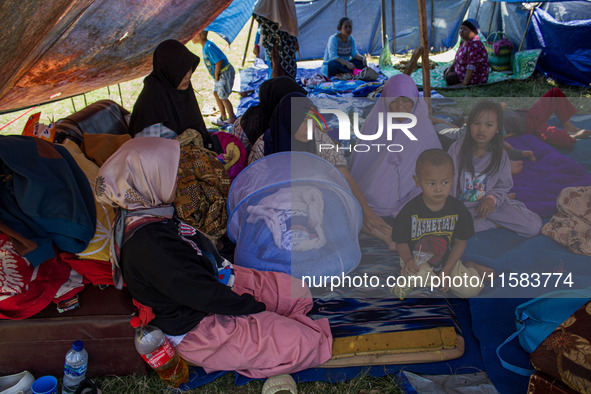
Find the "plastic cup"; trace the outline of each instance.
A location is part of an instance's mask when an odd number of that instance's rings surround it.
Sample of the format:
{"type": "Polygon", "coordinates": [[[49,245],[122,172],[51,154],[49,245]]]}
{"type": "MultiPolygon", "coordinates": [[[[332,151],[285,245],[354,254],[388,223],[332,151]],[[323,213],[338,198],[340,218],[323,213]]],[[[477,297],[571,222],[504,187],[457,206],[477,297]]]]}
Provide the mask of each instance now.
{"type": "Polygon", "coordinates": [[[34,381],[31,388],[33,394],[57,394],[57,379],[53,376],[47,375],[39,378],[34,381]]]}

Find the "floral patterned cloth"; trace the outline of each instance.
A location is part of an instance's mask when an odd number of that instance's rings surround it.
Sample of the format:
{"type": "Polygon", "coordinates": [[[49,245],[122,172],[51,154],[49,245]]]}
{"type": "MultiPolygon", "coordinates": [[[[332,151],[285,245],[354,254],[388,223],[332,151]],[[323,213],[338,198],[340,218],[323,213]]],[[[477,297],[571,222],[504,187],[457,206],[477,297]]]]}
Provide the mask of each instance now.
{"type": "Polygon", "coordinates": [[[591,393],[591,337],[589,327],[591,323],[591,300],[580,308],[548,336],[531,355],[531,361],[536,370],[541,371],[550,376],[561,381],[571,388],[580,393],[591,393]]]}
{"type": "Polygon", "coordinates": [[[206,149],[193,144],[183,145],[181,144],[181,152],[178,170],[176,196],[173,204],[180,219],[202,232],[214,241],[220,238],[225,232],[228,218],[226,206],[230,185],[230,180],[228,174],[223,165],[216,157],[214,153],[206,149]]]}
{"type": "Polygon", "coordinates": [[[467,42],[462,40],[455,56],[455,62],[454,69],[461,81],[463,80],[468,70],[473,70],[473,75],[469,82],[469,85],[475,85],[487,83],[489,70],[488,57],[485,47],[477,35],[467,42]]]}
{"type": "Polygon", "coordinates": [[[571,187],[563,189],[557,199],[557,207],[558,211],[546,225],[542,229],[542,233],[555,241],[568,247],[571,252],[584,255],[591,255],[591,187],[571,187]]]}

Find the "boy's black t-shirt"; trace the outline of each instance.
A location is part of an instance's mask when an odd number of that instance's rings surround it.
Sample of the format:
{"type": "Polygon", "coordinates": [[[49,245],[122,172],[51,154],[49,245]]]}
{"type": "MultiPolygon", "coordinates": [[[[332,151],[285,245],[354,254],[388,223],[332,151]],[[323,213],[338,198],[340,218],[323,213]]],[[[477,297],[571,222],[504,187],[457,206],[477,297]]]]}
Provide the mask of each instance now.
{"type": "Polygon", "coordinates": [[[436,212],[431,211],[424,202],[421,194],[410,201],[404,206],[396,218],[392,234],[393,242],[408,244],[411,252],[421,250],[421,253],[427,252],[435,255],[428,261],[435,271],[441,270],[446,262],[452,247],[454,239],[467,240],[474,235],[474,229],[472,216],[462,202],[451,196],[448,197],[442,209],[436,212]]]}

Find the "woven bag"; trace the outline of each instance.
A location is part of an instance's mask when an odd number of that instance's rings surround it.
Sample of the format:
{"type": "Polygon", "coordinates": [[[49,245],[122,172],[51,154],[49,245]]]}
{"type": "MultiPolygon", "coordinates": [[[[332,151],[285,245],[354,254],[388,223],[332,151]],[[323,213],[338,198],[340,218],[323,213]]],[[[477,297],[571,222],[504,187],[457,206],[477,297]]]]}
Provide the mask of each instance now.
{"type": "Polygon", "coordinates": [[[512,47],[508,46],[502,46],[499,50],[499,55],[495,54],[494,48],[493,46],[495,42],[502,39],[506,37],[505,33],[501,32],[493,32],[489,34],[489,35],[485,43],[483,43],[488,55],[488,61],[493,71],[511,71],[511,57],[512,47]]]}

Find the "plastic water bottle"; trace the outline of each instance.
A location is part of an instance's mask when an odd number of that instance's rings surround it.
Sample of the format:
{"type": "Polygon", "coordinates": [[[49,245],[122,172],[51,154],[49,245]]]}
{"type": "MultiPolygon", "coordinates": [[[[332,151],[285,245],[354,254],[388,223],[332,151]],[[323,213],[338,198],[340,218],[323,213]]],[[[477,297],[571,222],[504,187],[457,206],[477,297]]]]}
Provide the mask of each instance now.
{"type": "Polygon", "coordinates": [[[62,382],[62,394],[73,394],[82,380],[84,380],[87,369],[88,361],[88,353],[84,348],[83,341],[77,340],[73,344],[72,348],[67,352],[65,360],[64,370],[64,374],[62,382]]]}
{"type": "Polygon", "coordinates": [[[177,388],[183,383],[188,382],[188,366],[185,361],[179,356],[175,349],[170,343],[163,332],[157,327],[148,325],[142,326],[139,318],[133,317],[129,323],[136,329],[135,342],[136,349],[141,356],[158,374],[165,384],[173,388],[177,388]]]}

